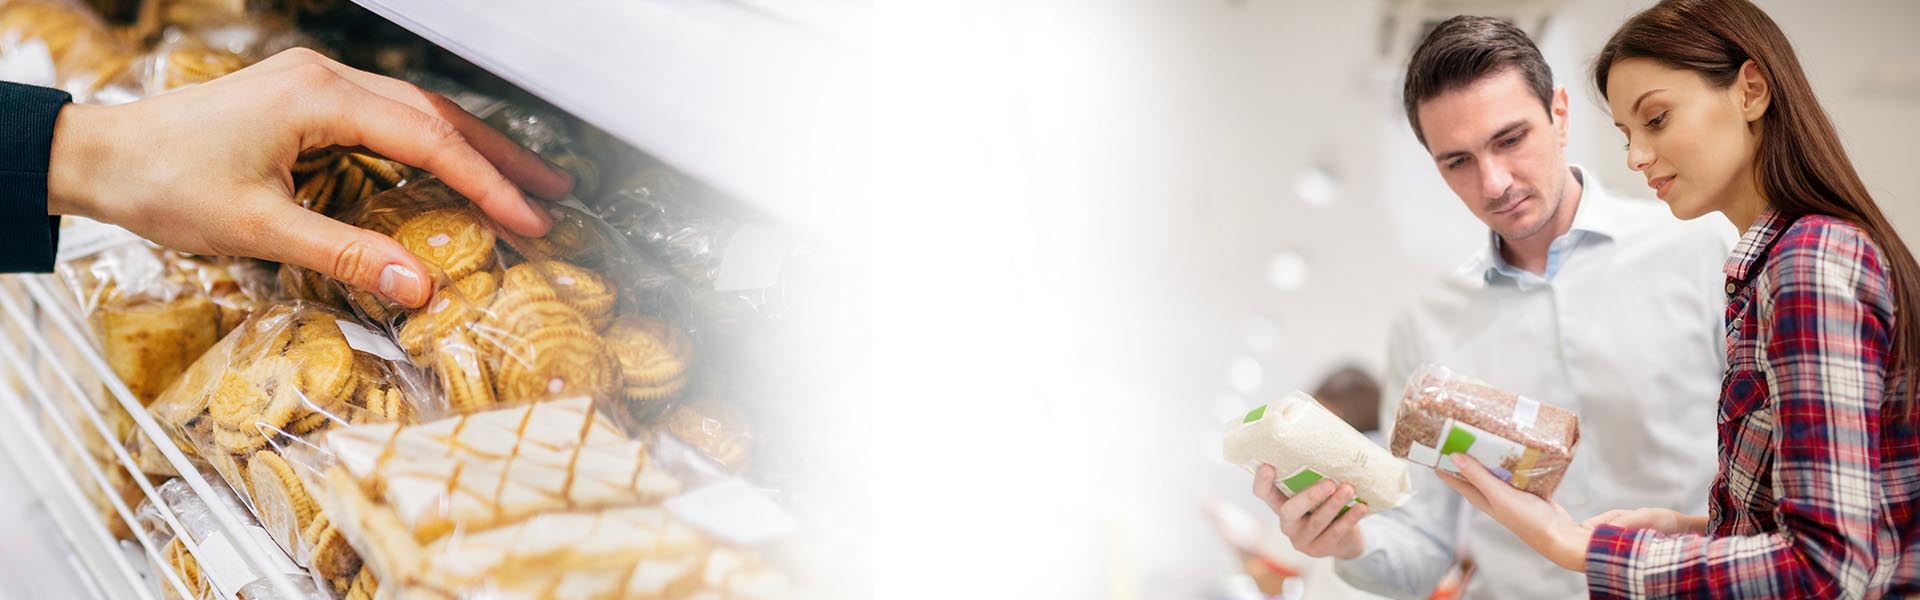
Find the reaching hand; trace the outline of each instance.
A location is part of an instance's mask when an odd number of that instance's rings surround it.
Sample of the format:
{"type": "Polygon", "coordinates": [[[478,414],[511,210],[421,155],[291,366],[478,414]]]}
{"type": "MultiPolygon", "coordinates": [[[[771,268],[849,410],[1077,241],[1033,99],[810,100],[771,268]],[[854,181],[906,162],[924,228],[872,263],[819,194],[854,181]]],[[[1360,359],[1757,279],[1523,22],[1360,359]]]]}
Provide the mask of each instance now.
{"type": "Polygon", "coordinates": [[[68,105],[57,118],[48,175],[49,213],[82,215],[117,224],[165,246],[196,254],[250,256],[305,267],[408,306],[421,306],[432,293],[424,265],[390,237],[337,222],[292,203],[291,167],[302,150],[333,147],[358,147],[434,173],[510,231],[527,236],[544,235],[552,222],[520,192],[521,187],[548,199],[565,195],[573,185],[569,178],[446,99],[397,80],[352,69],[309,50],[296,48],[209,83],[112,107],[68,105]]]}

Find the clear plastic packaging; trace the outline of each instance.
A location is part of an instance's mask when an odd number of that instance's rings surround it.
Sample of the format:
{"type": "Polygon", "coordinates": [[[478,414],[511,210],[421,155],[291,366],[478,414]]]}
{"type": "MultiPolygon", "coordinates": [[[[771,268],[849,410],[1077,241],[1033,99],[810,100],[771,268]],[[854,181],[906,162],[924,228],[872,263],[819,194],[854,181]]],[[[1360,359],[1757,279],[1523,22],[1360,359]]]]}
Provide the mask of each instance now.
{"type": "Polygon", "coordinates": [[[1579,417],[1571,411],[1514,394],[1438,365],[1423,365],[1409,379],[1393,425],[1390,444],[1391,453],[1420,465],[1458,472],[1446,455],[1465,453],[1477,459],[1494,474],[1519,489],[1550,500],[1571,462],[1579,439],[1579,417]]]}
{"type": "Polygon", "coordinates": [[[328,517],[316,507],[303,477],[285,455],[310,448],[319,434],[352,423],[407,423],[423,411],[424,385],[392,342],[345,313],[297,301],[272,306],[250,319],[205,354],[150,409],[181,447],[207,464],[234,488],[273,540],[300,564],[310,566],[316,579],[335,593],[345,594],[358,574],[359,558],[326,524],[328,517]]]}
{"type": "Polygon", "coordinates": [[[322,477],[313,483],[323,506],[366,559],[366,567],[381,581],[380,597],[729,598],[789,598],[786,575],[762,562],[752,551],[722,547],[660,503],[682,490],[681,480],[651,454],[649,443],[628,437],[590,398],[577,397],[480,412],[412,426],[368,425],[329,432],[324,447],[308,455],[322,477]]]}
{"type": "MultiPolygon", "coordinates": [[[[160,563],[152,563],[154,577],[148,580],[157,597],[173,599],[184,598],[165,574],[168,570],[177,575],[191,600],[215,600],[235,593],[250,600],[287,598],[237,554],[240,547],[226,537],[205,497],[194,493],[184,480],[176,478],[155,486],[159,496],[172,511],[180,530],[176,531],[169,526],[158,507],[149,502],[140,505],[139,516],[142,526],[156,544],[163,544],[160,563]]],[[[281,572],[293,581],[300,600],[326,600],[333,596],[321,592],[299,567],[282,556],[265,556],[271,562],[279,562],[281,572]]],[[[214,485],[215,499],[225,510],[242,518],[243,525],[254,538],[262,540],[258,525],[247,517],[241,500],[224,487],[214,485]]]]}
{"type": "Polygon", "coordinates": [[[134,52],[88,8],[75,2],[55,0],[10,0],[0,4],[0,57],[10,61],[31,57],[52,64],[52,79],[24,82],[55,87],[68,91],[79,102],[89,102],[96,92],[123,76],[134,58],[134,52]]]}
{"type": "Polygon", "coordinates": [[[1407,466],[1303,392],[1294,392],[1280,400],[1254,408],[1241,419],[1228,427],[1223,440],[1223,457],[1253,473],[1262,464],[1271,465],[1276,471],[1275,485],[1291,497],[1324,479],[1353,485],[1357,501],[1376,511],[1399,507],[1412,496],[1411,481],[1407,466]]]}
{"type": "Polygon", "coordinates": [[[213,80],[246,67],[251,61],[237,52],[215,46],[198,37],[171,31],[152,49],[134,62],[132,72],[139,80],[139,87],[149,96],[213,80]]]}
{"type": "Polygon", "coordinates": [[[669,294],[631,251],[618,243],[602,222],[581,211],[563,206],[549,207],[556,224],[549,236],[528,240],[500,230],[470,202],[434,178],[426,177],[370,198],[346,221],[388,234],[427,263],[437,290],[425,306],[412,311],[386,302],[369,293],[334,282],[357,312],[383,325],[418,366],[432,374],[449,411],[463,413],[552,398],[584,395],[609,404],[628,422],[651,419],[678,397],[690,378],[694,341],[675,321],[669,294]]]}
{"type": "Polygon", "coordinates": [[[405,78],[423,89],[445,96],[508,137],[512,141],[534,152],[550,163],[568,172],[574,179],[573,196],[591,199],[599,197],[603,173],[601,160],[591,154],[575,139],[574,123],[557,112],[542,109],[525,103],[509,101],[478,92],[447,79],[417,72],[404,74],[405,78]]]}

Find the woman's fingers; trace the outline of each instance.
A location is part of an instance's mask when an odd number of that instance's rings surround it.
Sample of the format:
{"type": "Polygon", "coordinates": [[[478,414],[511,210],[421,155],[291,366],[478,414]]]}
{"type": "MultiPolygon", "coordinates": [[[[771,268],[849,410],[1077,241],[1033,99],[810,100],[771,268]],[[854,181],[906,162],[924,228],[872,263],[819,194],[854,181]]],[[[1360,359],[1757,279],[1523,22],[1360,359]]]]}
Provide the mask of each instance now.
{"type": "Polygon", "coordinates": [[[432,291],[424,264],[397,242],[385,235],[351,226],[303,208],[274,193],[260,192],[255,198],[245,199],[237,212],[258,223],[242,224],[243,238],[230,243],[233,247],[221,248],[223,253],[250,256],[301,266],[410,307],[423,305],[432,291]]]}

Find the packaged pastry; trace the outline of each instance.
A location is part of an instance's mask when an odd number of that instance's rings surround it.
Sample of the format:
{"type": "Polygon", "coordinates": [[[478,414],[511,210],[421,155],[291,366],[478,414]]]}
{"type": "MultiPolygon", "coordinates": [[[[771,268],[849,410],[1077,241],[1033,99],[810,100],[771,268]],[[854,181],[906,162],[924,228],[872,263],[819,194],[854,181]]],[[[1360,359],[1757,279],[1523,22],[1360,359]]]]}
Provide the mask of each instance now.
{"type": "Polygon", "coordinates": [[[1390,448],[1393,454],[1420,465],[1458,472],[1446,455],[1464,453],[1473,457],[1499,478],[1524,491],[1550,500],[1572,460],[1579,438],[1578,416],[1569,410],[1516,395],[1439,365],[1424,365],[1409,378],[1392,429],[1390,448]]]}
{"type": "Polygon", "coordinates": [[[1355,491],[1354,502],[1366,504],[1375,511],[1399,507],[1412,496],[1411,481],[1407,465],[1333,414],[1309,395],[1296,391],[1277,401],[1254,408],[1237,422],[1229,426],[1224,436],[1224,456],[1230,462],[1253,472],[1262,464],[1271,465],[1276,471],[1275,485],[1291,497],[1324,479],[1352,485],[1355,491]]]}
{"type": "Polygon", "coordinates": [[[152,501],[141,504],[139,519],[150,540],[161,547],[157,560],[151,564],[154,577],[147,579],[157,598],[208,600],[235,597],[263,600],[273,599],[304,600],[325,597],[300,567],[272,549],[255,553],[294,586],[292,596],[277,588],[253,565],[239,558],[237,552],[248,551],[237,545],[257,541],[269,544],[260,528],[246,513],[243,503],[224,486],[214,485],[214,497],[210,498],[194,493],[183,479],[174,478],[154,487],[173,519],[168,519],[152,501]],[[250,539],[236,543],[218,523],[212,502],[239,518],[250,539]],[[218,563],[217,567],[209,568],[208,562],[218,563]]]}
{"type": "Polygon", "coordinates": [[[254,316],[204,354],[151,408],[154,416],[182,448],[206,463],[233,487],[273,540],[304,565],[310,565],[320,582],[344,594],[357,573],[358,559],[342,541],[324,536],[326,515],[318,509],[300,473],[284,455],[313,445],[324,432],[354,423],[407,423],[422,411],[423,385],[391,342],[351,316],[328,308],[297,301],[273,305],[254,316]]]}

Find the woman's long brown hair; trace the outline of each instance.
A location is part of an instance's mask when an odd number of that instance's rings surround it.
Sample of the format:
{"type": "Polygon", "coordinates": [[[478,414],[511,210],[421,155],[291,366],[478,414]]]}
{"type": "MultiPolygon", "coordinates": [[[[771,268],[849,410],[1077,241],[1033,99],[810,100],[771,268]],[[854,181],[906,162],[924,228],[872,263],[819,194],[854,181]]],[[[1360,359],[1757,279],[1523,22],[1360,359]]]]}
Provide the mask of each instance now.
{"type": "Polygon", "coordinates": [[[1771,87],[1772,98],[1762,120],[1762,136],[1756,158],[1761,187],[1772,207],[1788,219],[1813,214],[1838,218],[1861,228],[1878,247],[1883,263],[1890,273],[1895,313],[1887,367],[1890,409],[1911,418],[1916,397],[1920,395],[1920,377],[1913,372],[1920,363],[1920,266],[1869,194],[1819,102],[1786,36],[1769,16],[1746,0],[1665,0],[1628,20],[1606,44],[1593,65],[1593,80],[1604,98],[1612,64],[1628,58],[1647,58],[1672,68],[1695,71],[1720,88],[1733,84],[1745,62],[1753,60],[1771,87]]]}

